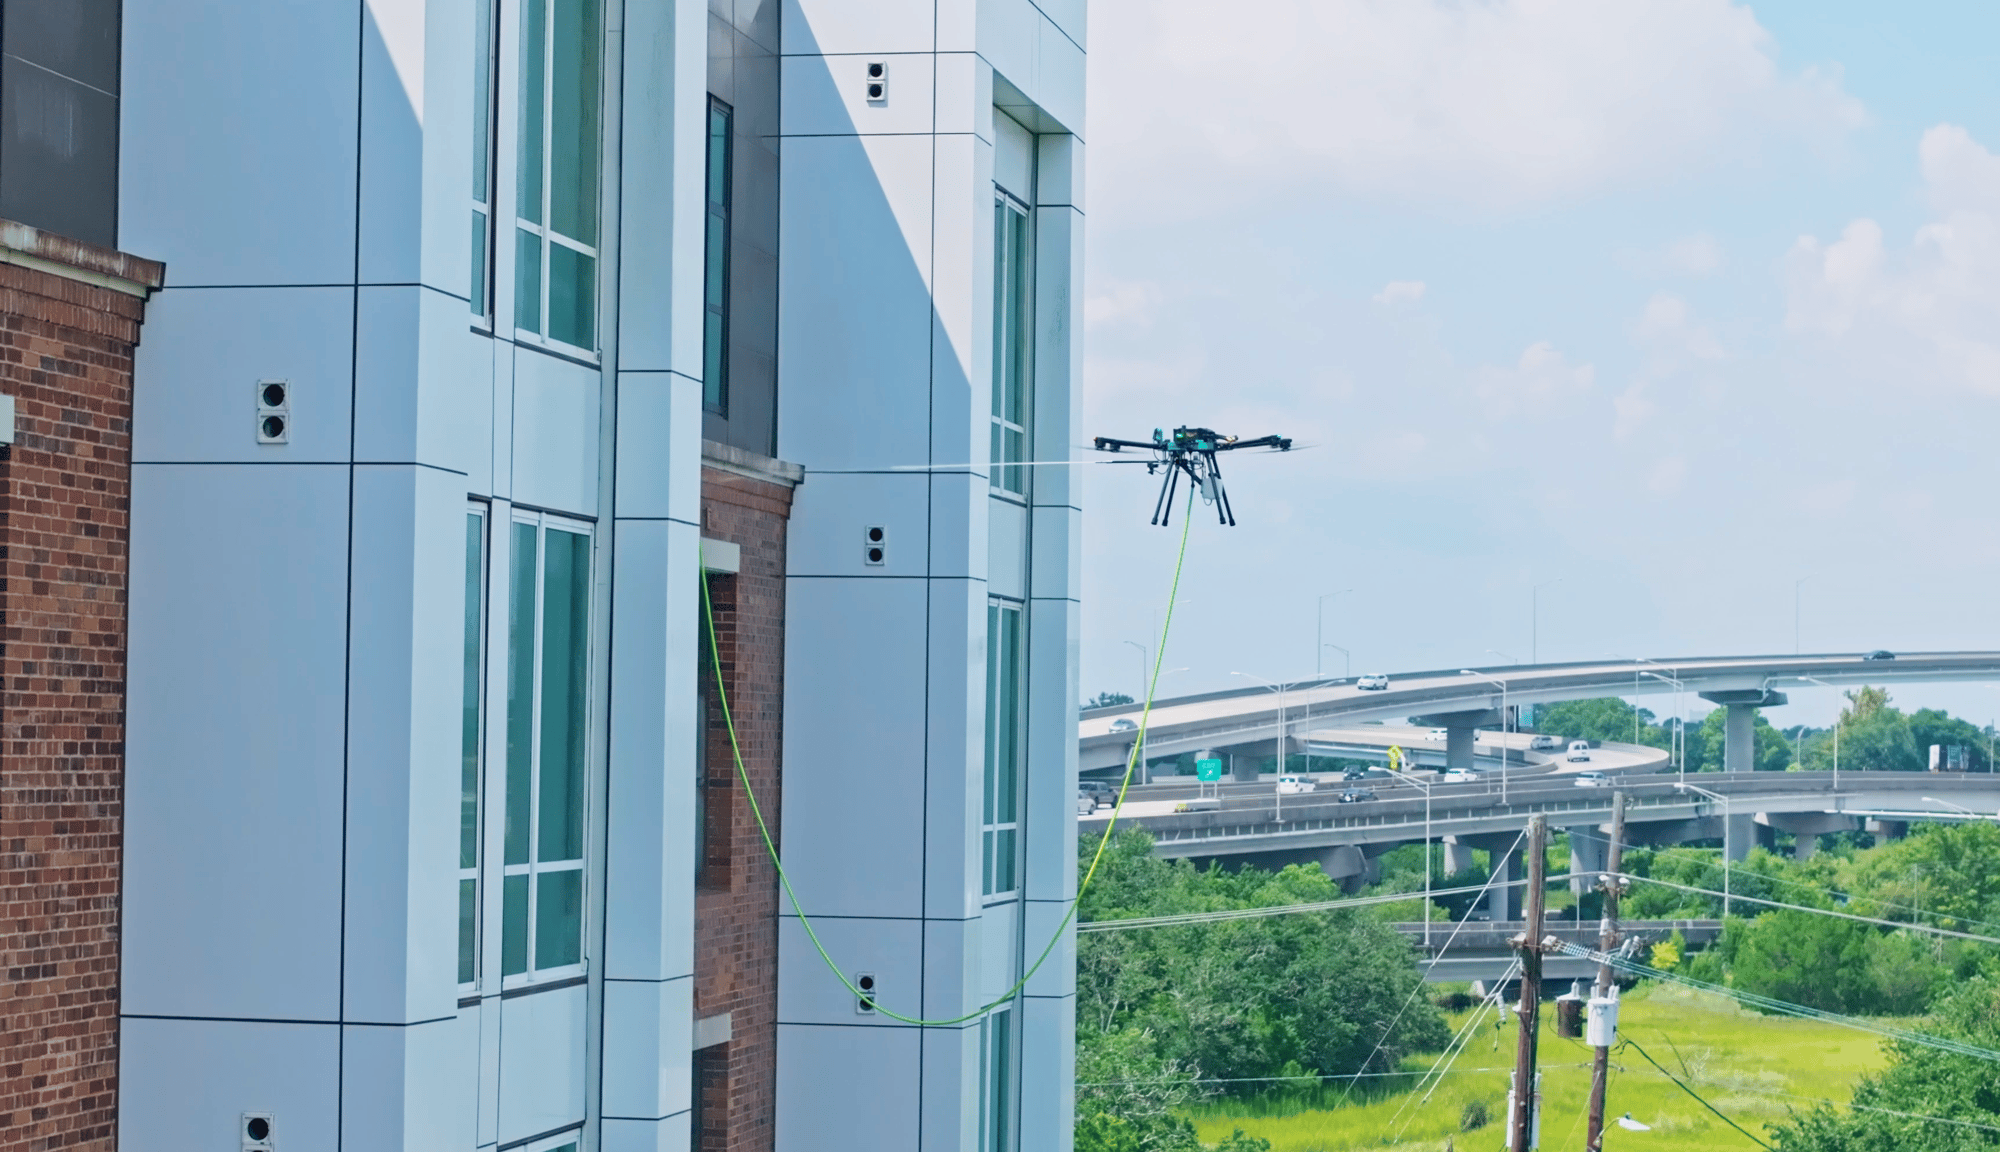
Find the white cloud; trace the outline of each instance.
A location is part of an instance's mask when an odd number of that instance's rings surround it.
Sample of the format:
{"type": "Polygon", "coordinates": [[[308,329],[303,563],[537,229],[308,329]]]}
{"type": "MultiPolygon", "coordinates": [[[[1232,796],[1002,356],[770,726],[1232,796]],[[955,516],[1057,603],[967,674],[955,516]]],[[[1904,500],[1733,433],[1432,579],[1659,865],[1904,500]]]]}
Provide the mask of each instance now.
{"type": "Polygon", "coordinates": [[[1833,75],[1781,71],[1769,35],[1746,6],[1723,0],[1266,0],[1249,20],[1225,15],[1209,0],[1099,0],[1091,5],[1093,188],[1111,193],[1121,209],[1174,208],[1157,190],[1215,181],[1323,190],[1327,184],[1364,193],[1504,207],[1680,175],[1700,167],[1764,158],[1778,141],[1835,141],[1866,116],[1833,75]]]}
{"type": "Polygon", "coordinates": [[[1590,390],[1595,381],[1595,368],[1592,364],[1571,365],[1563,354],[1546,340],[1527,346],[1512,369],[1484,365],[1473,374],[1474,391],[1493,415],[1505,415],[1521,409],[1572,401],[1590,390]]]}
{"type": "Polygon", "coordinates": [[[1657,407],[1647,394],[1649,386],[1647,381],[1635,381],[1622,393],[1613,400],[1614,416],[1613,435],[1615,440],[1625,441],[1645,423],[1656,411],[1657,407]]]}
{"type": "Polygon", "coordinates": [[[1723,264],[1723,251],[1720,244],[1710,235],[1696,234],[1675,241],[1667,246],[1661,255],[1661,263],[1669,270],[1689,275],[1704,276],[1718,270],[1723,264]]]}
{"type": "MultiPolygon", "coordinates": [[[[1678,296],[1658,292],[1649,300],[1635,326],[1635,334],[1641,343],[1653,351],[1656,362],[1684,359],[1707,360],[1721,359],[1725,354],[1721,343],[1708,328],[1694,319],[1686,302],[1678,296]]],[[[1658,362],[1657,367],[1665,369],[1672,365],[1658,362]]]]}
{"type": "Polygon", "coordinates": [[[1924,132],[1918,151],[1927,197],[1936,217],[1918,229],[1907,248],[1891,249],[1879,224],[1865,217],[1848,223],[1837,240],[1826,242],[1812,236],[1800,237],[1786,257],[1788,288],[1786,327],[1795,334],[1823,338],[1863,358],[1891,362],[1906,377],[1912,367],[1988,393],[2000,393],[2000,159],[1955,125],[1939,125],[1924,132]],[[1914,366],[1907,356],[1912,350],[1922,357],[1914,366]]]}
{"type": "Polygon", "coordinates": [[[1143,326],[1149,324],[1160,299],[1160,293],[1153,284],[1141,282],[1127,282],[1112,284],[1108,290],[1087,295],[1084,306],[1086,328],[1093,329],[1116,323],[1130,323],[1143,326]]]}
{"type": "Polygon", "coordinates": [[[1390,305],[1421,300],[1426,290],[1426,284],[1422,281],[1391,281],[1379,292],[1372,297],[1373,301],[1380,304],[1390,305]]]}

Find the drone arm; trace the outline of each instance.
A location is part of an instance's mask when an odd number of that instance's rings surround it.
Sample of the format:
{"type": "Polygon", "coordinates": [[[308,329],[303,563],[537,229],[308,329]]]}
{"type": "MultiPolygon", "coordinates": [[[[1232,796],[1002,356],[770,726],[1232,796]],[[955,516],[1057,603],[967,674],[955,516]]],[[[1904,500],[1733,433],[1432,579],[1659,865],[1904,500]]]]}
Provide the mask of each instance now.
{"type": "Polygon", "coordinates": [[[1260,438],[1220,443],[1215,446],[1215,451],[1226,451],[1260,447],[1272,447],[1282,451],[1289,451],[1292,446],[1292,439],[1275,435],[1269,435],[1260,438]]]}
{"type": "Polygon", "coordinates": [[[1100,436],[1093,438],[1093,447],[1098,451],[1115,452],[1126,447],[1153,450],[1159,446],[1155,443],[1100,436]]]}

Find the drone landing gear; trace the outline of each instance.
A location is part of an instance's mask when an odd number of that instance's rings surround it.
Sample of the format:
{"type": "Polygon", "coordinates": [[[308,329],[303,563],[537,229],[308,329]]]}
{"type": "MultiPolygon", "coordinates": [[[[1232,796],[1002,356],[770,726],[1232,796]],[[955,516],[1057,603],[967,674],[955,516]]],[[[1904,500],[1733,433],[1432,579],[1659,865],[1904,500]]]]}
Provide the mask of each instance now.
{"type": "Polygon", "coordinates": [[[1193,487],[1200,490],[1204,501],[1216,505],[1219,523],[1225,526],[1236,526],[1233,513],[1217,462],[1208,454],[1196,454],[1191,457],[1183,456],[1167,462],[1167,472],[1152,520],[1155,526],[1169,525],[1179,475],[1185,470],[1193,487]]]}

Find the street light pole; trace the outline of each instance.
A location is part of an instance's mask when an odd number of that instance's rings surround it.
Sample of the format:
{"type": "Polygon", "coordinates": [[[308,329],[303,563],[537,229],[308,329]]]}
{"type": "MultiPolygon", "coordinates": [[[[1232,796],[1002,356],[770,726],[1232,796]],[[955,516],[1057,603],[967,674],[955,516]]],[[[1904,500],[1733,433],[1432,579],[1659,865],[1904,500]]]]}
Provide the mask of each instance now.
{"type": "Polygon", "coordinates": [[[1134,647],[1141,662],[1139,667],[1140,675],[1138,685],[1138,693],[1134,700],[1144,703],[1148,695],[1148,687],[1146,670],[1150,663],[1149,650],[1145,645],[1130,640],[1126,640],[1121,643],[1134,647]]]}
{"type": "Polygon", "coordinates": [[[1412,775],[1387,768],[1391,776],[1423,789],[1425,808],[1425,887],[1423,945],[1428,951],[1431,941],[1430,917],[1431,907],[1433,842],[1432,837],[1431,796],[1431,784],[1426,781],[1419,781],[1412,775]]]}
{"type": "Polygon", "coordinates": [[[1694,785],[1681,783],[1676,785],[1678,789],[1697,793],[1722,803],[1725,809],[1724,842],[1724,906],[1723,911],[1725,919],[1729,916],[1731,908],[1731,861],[1733,810],[1731,801],[1728,796],[1707,790],[1694,785]]]}
{"type": "MultiPolygon", "coordinates": [[[[1832,781],[1835,798],[1837,805],[1839,786],[1839,751],[1841,724],[1841,715],[1837,713],[1834,725],[1834,748],[1832,781]]],[[[1836,686],[1814,677],[1801,675],[1796,679],[1817,684],[1824,687],[1836,688],[1836,686]]]]}
{"type": "Polygon", "coordinates": [[[1324,604],[1326,600],[1353,591],[1353,587],[1319,595],[1316,606],[1318,619],[1316,634],[1316,641],[1320,647],[1316,648],[1315,661],[1315,679],[1321,678],[1323,674],[1320,664],[1322,651],[1325,645],[1323,638],[1324,604]]]}
{"type": "MultiPolygon", "coordinates": [[[[1502,692],[1500,755],[1502,788],[1502,804],[1508,803],[1508,784],[1509,750],[1505,737],[1509,734],[1508,685],[1507,680],[1469,669],[1462,669],[1461,674],[1476,677],[1499,685],[1502,692]]],[[[1476,732],[1475,730],[1474,749],[1476,760],[1476,732]]]]}
{"type": "MultiPolygon", "coordinates": [[[[1281,778],[1284,774],[1284,764],[1285,754],[1284,743],[1286,738],[1284,685],[1242,671],[1232,671],[1230,675],[1241,676],[1258,681],[1271,690],[1276,692],[1279,700],[1277,733],[1275,741],[1277,760],[1277,773],[1281,778]]],[[[1276,802],[1278,818],[1282,819],[1282,793],[1276,793],[1278,798],[1276,802]]]]}
{"type": "Polygon", "coordinates": [[[1532,615],[1531,632],[1531,664],[1538,664],[1539,610],[1538,598],[1540,589],[1563,582],[1563,577],[1533,586],[1531,597],[1531,611],[1532,615]]]}
{"type": "Polygon", "coordinates": [[[1351,676],[1351,653],[1345,647],[1329,642],[1322,642],[1322,648],[1330,647],[1343,653],[1343,677],[1351,676]]]}

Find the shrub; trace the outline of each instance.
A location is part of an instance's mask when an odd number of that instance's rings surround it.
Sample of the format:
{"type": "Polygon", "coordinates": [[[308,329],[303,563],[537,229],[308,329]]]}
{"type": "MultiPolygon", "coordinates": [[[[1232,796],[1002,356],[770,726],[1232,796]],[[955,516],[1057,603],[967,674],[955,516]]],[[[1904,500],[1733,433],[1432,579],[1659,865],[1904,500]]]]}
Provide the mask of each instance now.
{"type": "Polygon", "coordinates": [[[1466,1103],[1461,1113],[1460,1126],[1461,1131],[1470,1132],[1484,1127],[1489,1121],[1488,1105],[1482,1100],[1473,1100],[1466,1103]]]}

